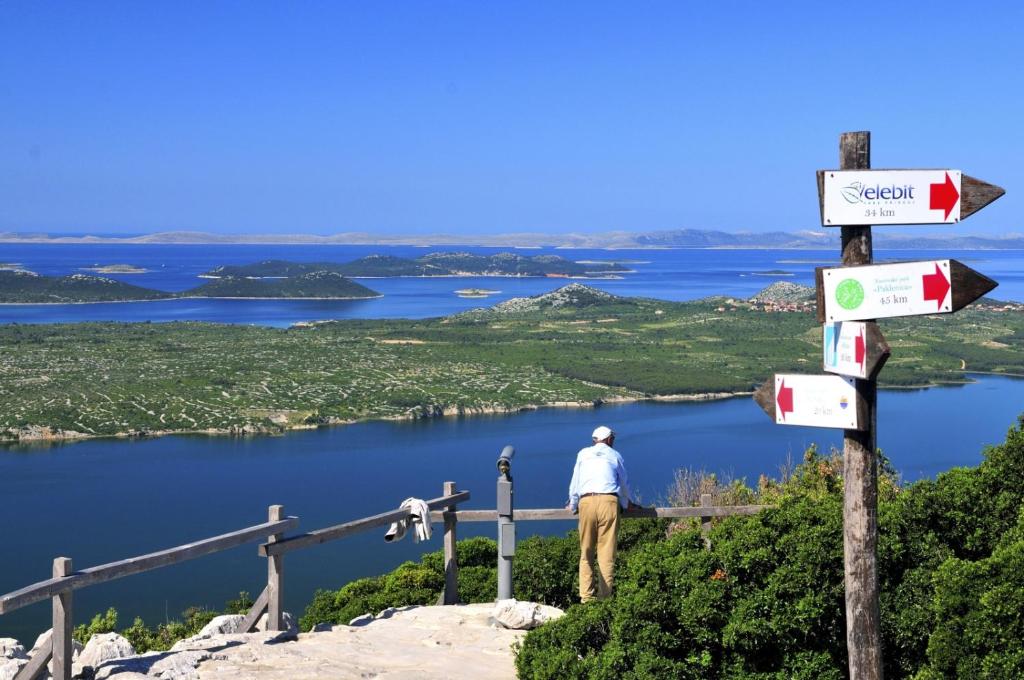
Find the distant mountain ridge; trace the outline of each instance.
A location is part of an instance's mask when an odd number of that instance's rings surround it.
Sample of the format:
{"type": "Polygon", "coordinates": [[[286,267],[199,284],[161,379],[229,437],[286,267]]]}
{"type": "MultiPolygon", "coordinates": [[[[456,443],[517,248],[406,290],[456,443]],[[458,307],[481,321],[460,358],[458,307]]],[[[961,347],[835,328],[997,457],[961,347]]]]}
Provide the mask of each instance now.
{"type": "MultiPolygon", "coordinates": [[[[0,242],[17,243],[114,243],[137,244],[321,244],[513,247],[600,248],[778,248],[806,249],[839,247],[840,231],[836,227],[791,232],[729,232],[717,230],[682,229],[641,232],[618,231],[588,234],[572,233],[527,233],[456,235],[448,234],[383,236],[360,232],[345,232],[328,235],[304,234],[220,234],[192,231],[163,232],[145,235],[113,236],[68,236],[31,232],[0,232],[0,242]]],[[[958,235],[950,230],[950,235],[893,233],[881,228],[873,232],[875,247],[894,249],[1024,249],[1024,236],[1015,233],[1002,236],[980,236],[958,235]]]]}

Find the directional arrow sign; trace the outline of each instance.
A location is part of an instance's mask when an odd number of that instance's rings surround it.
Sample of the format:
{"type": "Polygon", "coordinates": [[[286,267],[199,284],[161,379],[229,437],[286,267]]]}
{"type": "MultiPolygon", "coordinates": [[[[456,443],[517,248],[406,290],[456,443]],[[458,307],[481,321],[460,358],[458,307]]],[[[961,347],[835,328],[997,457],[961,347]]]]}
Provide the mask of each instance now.
{"type": "Polygon", "coordinates": [[[959,170],[826,170],[818,172],[819,199],[823,226],[835,226],[956,223],[984,207],[1004,194],[1004,189],[962,174],[959,170]]]}
{"type": "Polygon", "coordinates": [[[865,403],[858,393],[853,379],[832,375],[777,374],[755,392],[754,399],[777,424],[823,427],[857,430],[864,429],[868,421],[865,403]]]}
{"type": "Polygon", "coordinates": [[[868,320],[882,318],[955,312],[996,287],[996,282],[955,260],[930,260],[902,263],[816,269],[818,321],[868,320]]]}
{"type": "Polygon", "coordinates": [[[890,355],[890,349],[877,325],[873,322],[841,321],[823,323],[823,368],[828,372],[863,379],[874,379],[890,355]]]}

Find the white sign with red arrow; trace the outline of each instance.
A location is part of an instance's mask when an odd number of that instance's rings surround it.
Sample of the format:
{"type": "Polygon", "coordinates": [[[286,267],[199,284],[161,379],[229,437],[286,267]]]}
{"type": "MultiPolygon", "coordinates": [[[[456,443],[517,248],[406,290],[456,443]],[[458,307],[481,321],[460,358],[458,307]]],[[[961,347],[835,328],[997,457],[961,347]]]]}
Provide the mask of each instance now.
{"type": "Polygon", "coordinates": [[[851,321],[823,323],[823,369],[828,372],[863,379],[870,379],[875,377],[888,358],[890,350],[876,323],[871,322],[851,321]]]}
{"type": "Polygon", "coordinates": [[[860,399],[853,379],[832,375],[775,374],[774,379],[774,410],[775,422],[779,424],[850,429],[860,429],[860,399]]]}
{"type": "Polygon", "coordinates": [[[996,287],[996,282],[954,260],[930,260],[889,264],[817,269],[819,301],[818,314],[820,322],[858,320],[954,312],[996,287]]]}
{"type": "Polygon", "coordinates": [[[868,170],[848,171],[830,170],[823,172],[822,219],[823,226],[847,226],[860,225],[957,223],[961,218],[961,172],[957,170],[868,170]]]}

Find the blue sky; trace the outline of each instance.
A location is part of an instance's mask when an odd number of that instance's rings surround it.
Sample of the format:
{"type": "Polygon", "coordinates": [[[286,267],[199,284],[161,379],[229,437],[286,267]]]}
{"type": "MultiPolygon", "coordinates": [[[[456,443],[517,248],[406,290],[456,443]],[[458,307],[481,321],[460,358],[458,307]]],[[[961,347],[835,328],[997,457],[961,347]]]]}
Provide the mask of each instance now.
{"type": "Polygon", "coordinates": [[[1024,190],[1024,3],[650,2],[611,3],[493,2],[39,2],[0,0],[0,230],[67,232],[148,232],[170,230],[331,233],[354,230],[382,234],[639,231],[694,228],[754,231],[820,229],[814,171],[837,166],[837,136],[844,130],[872,130],[874,167],[950,167],[1003,186],[1008,195],[952,230],[967,234],[1020,233],[1024,190]]]}

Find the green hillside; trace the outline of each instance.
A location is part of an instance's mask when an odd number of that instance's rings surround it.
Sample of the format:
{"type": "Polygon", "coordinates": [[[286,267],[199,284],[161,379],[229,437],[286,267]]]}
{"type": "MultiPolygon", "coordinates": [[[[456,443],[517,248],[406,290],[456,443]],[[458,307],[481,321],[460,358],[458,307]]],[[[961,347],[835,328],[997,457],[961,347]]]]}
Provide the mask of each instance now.
{"type": "Polygon", "coordinates": [[[65,303],[88,302],[108,302],[134,300],[152,300],[173,297],[169,293],[143,288],[104,277],[81,274],[59,277],[48,277],[25,271],[0,270],[0,303],[65,303]]]}
{"type": "Polygon", "coordinates": [[[180,294],[184,297],[263,298],[326,298],[335,299],[380,297],[378,293],[335,272],[321,271],[314,271],[280,279],[255,279],[231,277],[217,279],[180,294]]]}
{"type": "MultiPolygon", "coordinates": [[[[41,427],[90,435],[205,430],[228,432],[279,431],[293,427],[386,417],[426,417],[449,413],[505,412],[553,403],[579,403],[673,395],[737,394],[749,392],[774,372],[820,373],[821,327],[815,320],[812,306],[715,298],[685,303],[619,297],[577,284],[534,298],[510,300],[491,308],[445,318],[414,320],[350,320],[299,325],[289,329],[194,323],[142,324],[0,325],[0,435],[12,439],[39,437],[41,427]]],[[[1024,316],[1021,305],[975,304],[953,315],[886,320],[881,324],[894,353],[880,376],[881,386],[917,386],[968,381],[967,371],[1024,375],[1024,316]]]]}

